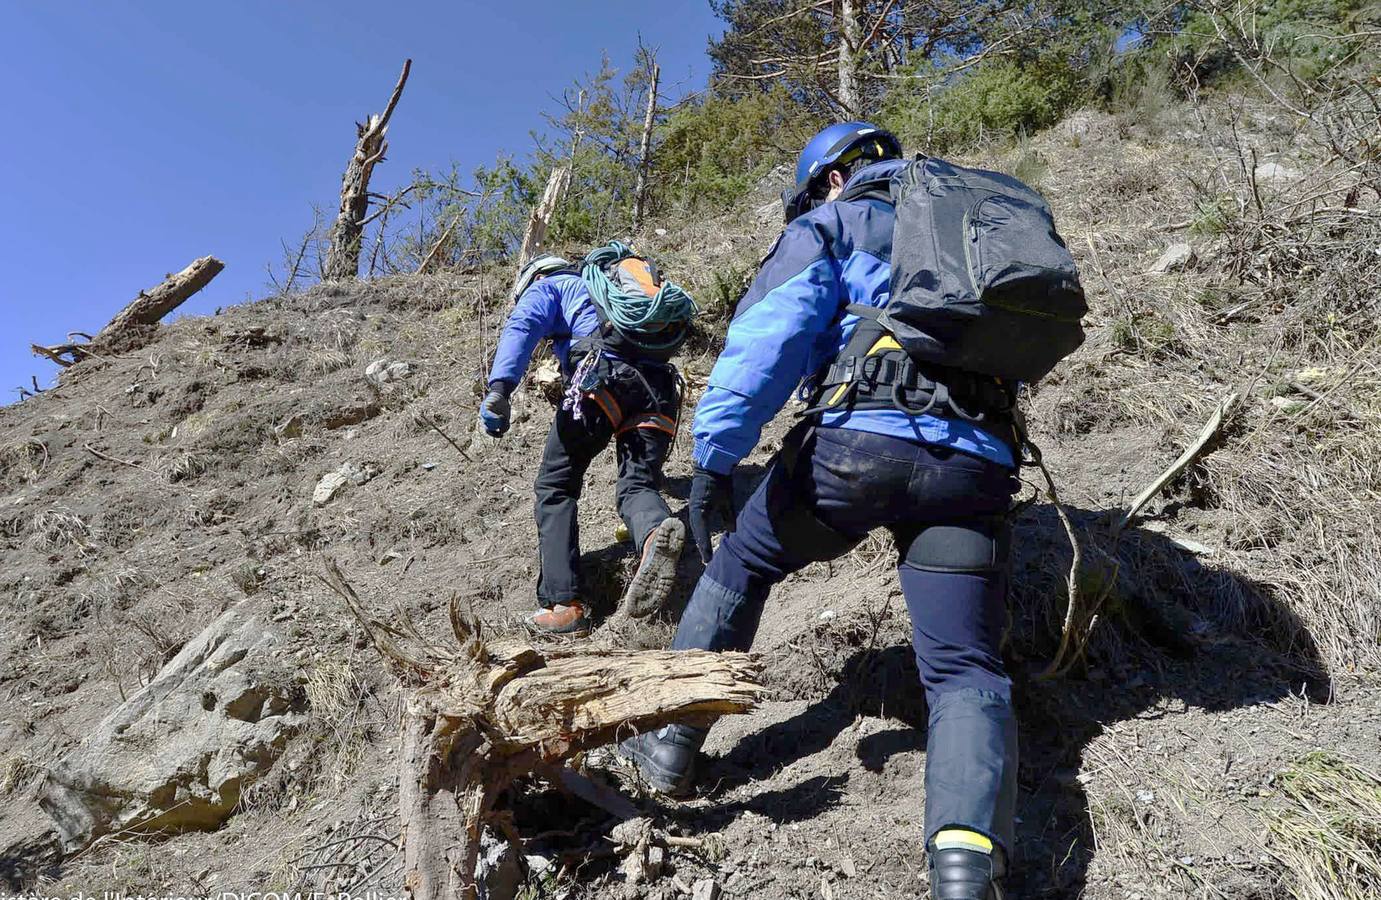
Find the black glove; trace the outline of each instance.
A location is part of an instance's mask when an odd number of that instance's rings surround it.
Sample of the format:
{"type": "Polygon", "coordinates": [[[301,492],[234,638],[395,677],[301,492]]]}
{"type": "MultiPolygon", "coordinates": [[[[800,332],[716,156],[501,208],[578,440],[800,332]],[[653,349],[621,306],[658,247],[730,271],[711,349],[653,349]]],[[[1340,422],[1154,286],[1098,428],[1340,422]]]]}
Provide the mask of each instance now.
{"type": "Polygon", "coordinates": [[[498,380],[490,383],[490,389],[480,407],[479,416],[485,430],[490,436],[499,437],[506,433],[510,426],[511,406],[508,398],[513,388],[510,382],[498,380]]]}
{"type": "Polygon", "coordinates": [[[733,531],[736,514],[733,504],[733,483],[731,474],[722,474],[696,467],[692,480],[688,505],[690,529],[703,563],[708,564],[712,555],[710,518],[713,512],[718,512],[724,522],[726,531],[733,531]]]}

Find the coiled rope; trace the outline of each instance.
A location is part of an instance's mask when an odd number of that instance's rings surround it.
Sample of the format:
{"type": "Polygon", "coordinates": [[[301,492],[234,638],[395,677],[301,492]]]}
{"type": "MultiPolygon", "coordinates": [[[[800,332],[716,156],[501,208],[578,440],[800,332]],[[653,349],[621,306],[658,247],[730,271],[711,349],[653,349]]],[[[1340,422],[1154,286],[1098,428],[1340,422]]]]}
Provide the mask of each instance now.
{"type": "Polygon", "coordinates": [[[591,292],[592,298],[612,324],[627,336],[648,349],[661,349],[671,346],[681,339],[681,329],[665,327],[686,323],[700,311],[690,294],[672,282],[664,281],[655,296],[649,297],[640,291],[627,291],[608,277],[604,268],[632,255],[632,249],[618,240],[590,252],[585,258],[582,274],[591,292]],[[667,332],[667,337],[660,341],[655,339],[667,332]]]}

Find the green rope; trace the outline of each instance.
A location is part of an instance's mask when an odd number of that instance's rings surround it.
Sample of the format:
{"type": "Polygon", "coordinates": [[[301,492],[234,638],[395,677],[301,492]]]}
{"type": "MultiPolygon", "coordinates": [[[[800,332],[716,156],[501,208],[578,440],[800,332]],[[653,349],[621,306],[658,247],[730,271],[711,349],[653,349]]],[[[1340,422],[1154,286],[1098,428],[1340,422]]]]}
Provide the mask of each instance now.
{"type": "Polygon", "coordinates": [[[585,258],[582,274],[591,292],[592,298],[613,325],[649,349],[662,349],[681,339],[681,329],[664,327],[687,322],[700,311],[692,297],[678,285],[664,281],[656,295],[648,298],[644,293],[625,291],[607,276],[604,267],[633,255],[631,248],[616,240],[590,252],[585,258]],[[664,330],[671,331],[666,340],[659,344],[650,339],[661,336],[664,330]]]}

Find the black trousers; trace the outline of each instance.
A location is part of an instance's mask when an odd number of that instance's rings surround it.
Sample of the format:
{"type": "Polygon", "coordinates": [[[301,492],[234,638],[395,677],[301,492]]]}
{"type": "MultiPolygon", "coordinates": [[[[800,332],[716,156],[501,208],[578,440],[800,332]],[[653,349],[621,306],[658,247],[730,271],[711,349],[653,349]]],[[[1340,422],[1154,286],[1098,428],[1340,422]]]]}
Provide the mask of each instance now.
{"type": "Polygon", "coordinates": [[[946,827],[978,831],[1012,852],[1017,784],[1017,735],[1010,680],[999,649],[1005,624],[1009,542],[1006,512],[1018,483],[1012,470],[960,452],[868,432],[818,426],[791,466],[779,456],[737,519],[736,531],[726,535],[697,585],[680,622],[672,649],[746,650],[751,646],[771,588],[810,562],[840,557],[875,528],[885,527],[895,536],[899,580],[912,622],[914,651],[929,708],[925,793],[926,841],[946,827]]]}
{"type": "Polygon", "coordinates": [[[582,420],[576,420],[572,412],[558,407],[549,433],[535,486],[535,513],[538,530],[541,571],[537,591],[539,603],[545,607],[580,599],[578,502],[590,462],[613,440],[618,467],[616,498],[619,513],[628,528],[637,549],[671,512],[660,493],[663,465],[671,443],[671,435],[652,427],[634,427],[621,430],[618,434],[596,404],[587,398],[582,405],[582,420]]]}

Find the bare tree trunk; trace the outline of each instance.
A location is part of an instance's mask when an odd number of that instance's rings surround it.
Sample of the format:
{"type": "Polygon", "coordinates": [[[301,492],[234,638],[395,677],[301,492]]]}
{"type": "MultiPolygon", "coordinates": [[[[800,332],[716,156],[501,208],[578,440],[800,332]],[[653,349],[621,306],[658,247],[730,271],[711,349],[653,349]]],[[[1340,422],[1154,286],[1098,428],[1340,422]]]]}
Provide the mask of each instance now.
{"type": "Polygon", "coordinates": [[[364,123],[357,123],[357,144],[343,174],[338,215],[331,231],[330,248],[322,273],[323,280],[357,278],[364,226],[369,200],[369,183],[374,166],[383,159],[388,147],[385,137],[389,120],[399,100],[410,71],[411,60],[407,59],[383,114],[369,114],[364,123]]]}
{"type": "Polygon", "coordinates": [[[65,367],[90,356],[105,352],[123,352],[145,345],[163,318],[207,285],[224,267],[224,263],[212,256],[205,256],[194,261],[179,273],[167,275],[163,282],[139,295],[114,316],[100,332],[86,344],[67,344],[50,347],[30,345],[35,354],[44,356],[65,367]]]}
{"type": "Polygon", "coordinates": [[[541,199],[530,215],[519,254],[519,262],[520,268],[543,248],[549,225],[558,208],[572,177],[572,162],[568,161],[556,165],[551,172],[541,199]]]}
{"type": "Polygon", "coordinates": [[[651,139],[657,106],[660,67],[654,60],[650,60],[651,72],[647,106],[640,145],[639,167],[635,191],[635,202],[632,226],[632,231],[636,233],[642,225],[646,205],[651,152],[651,139]]]}
{"type": "MultiPolygon", "coordinates": [[[[514,276],[513,290],[516,290],[522,267],[543,248],[548,227],[572,178],[576,155],[583,133],[577,130],[573,136],[570,154],[566,162],[558,164],[553,168],[541,199],[530,215],[518,255],[518,271],[514,276]]],[[[583,110],[586,96],[585,91],[580,91],[578,108],[583,110]]]]}
{"type": "Polygon", "coordinates": [[[862,96],[860,61],[864,48],[862,47],[861,0],[840,0],[839,15],[838,82],[838,100],[846,115],[857,117],[864,115],[862,96]]]}

